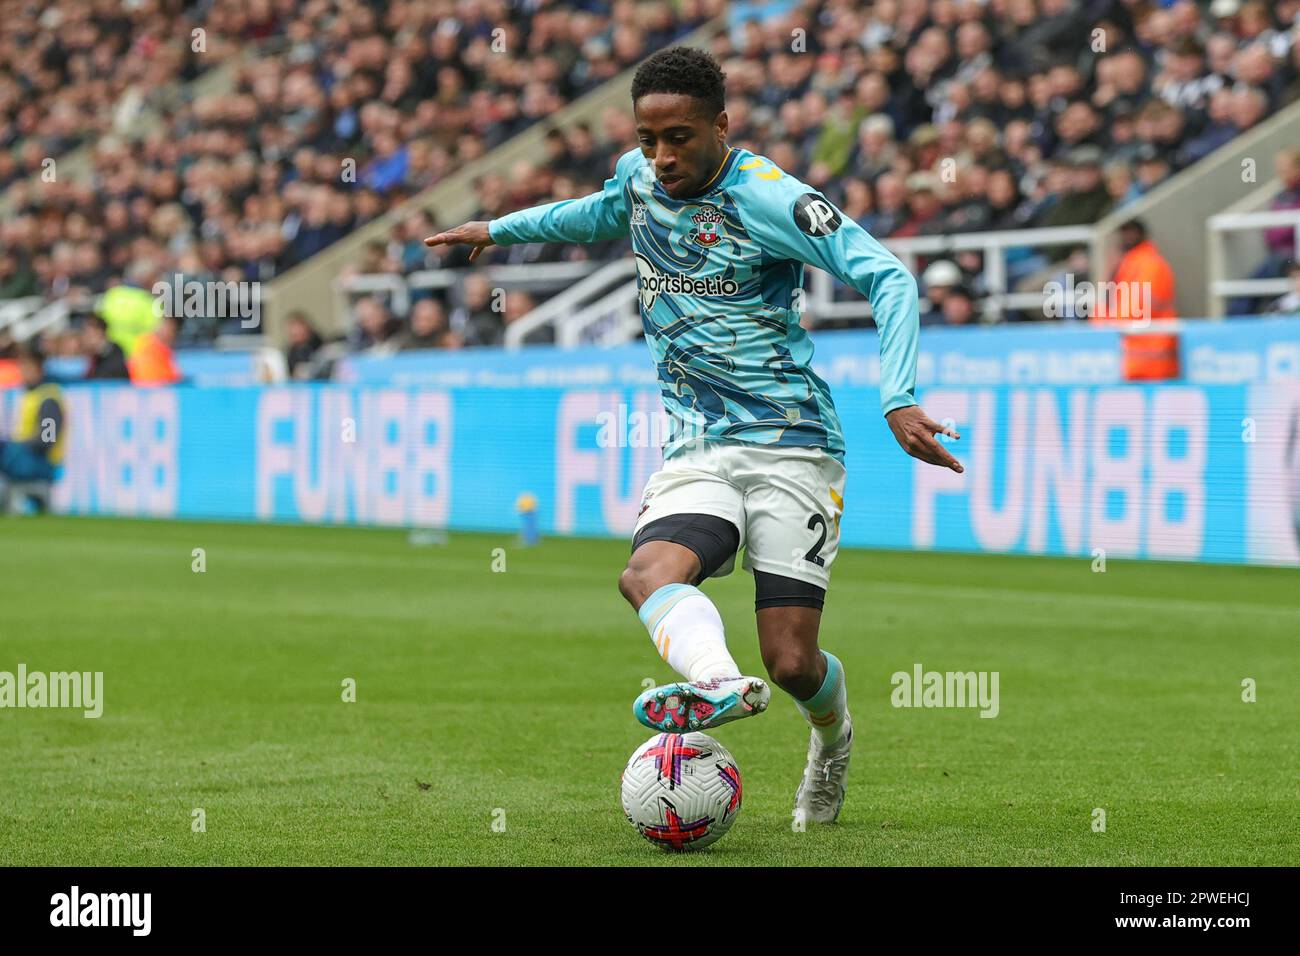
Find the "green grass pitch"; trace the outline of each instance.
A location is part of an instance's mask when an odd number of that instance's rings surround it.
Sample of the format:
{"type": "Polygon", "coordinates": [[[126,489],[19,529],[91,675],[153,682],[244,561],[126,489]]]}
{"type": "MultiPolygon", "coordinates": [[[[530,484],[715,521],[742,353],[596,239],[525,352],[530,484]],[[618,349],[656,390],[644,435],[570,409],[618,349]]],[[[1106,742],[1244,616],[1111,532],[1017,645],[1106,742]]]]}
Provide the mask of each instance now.
{"type": "MultiPolygon", "coordinates": [[[[668,856],[645,843],[621,816],[618,777],[627,755],[649,735],[629,713],[643,679],[672,677],[614,585],[628,548],[624,541],[550,540],[528,551],[504,535],[454,535],[445,546],[412,547],[403,531],[52,518],[0,520],[0,669],[104,671],[105,708],[98,721],[69,710],[0,709],[0,863],[41,865],[192,864],[910,864],[1300,864],[1300,694],[1300,576],[1293,570],[1110,561],[1106,573],[1092,573],[1090,560],[844,551],[837,560],[821,641],[844,661],[857,734],[847,801],[839,825],[793,832],[790,805],[806,752],[808,729],[778,690],[768,713],[717,730],[744,773],[744,808],[733,830],[710,851],[668,856]],[[999,671],[1000,715],[982,720],[975,710],[892,708],[890,675],[920,662],[928,670],[999,671]],[[1242,702],[1242,679],[1257,681],[1258,702],[1242,702]],[[495,547],[506,548],[506,572],[492,572],[495,547]],[[342,701],[344,678],[356,680],[356,703],[342,701]],[[1105,809],[1106,832],[1093,832],[1093,808],[1105,809]],[[205,549],[206,572],[192,571],[193,549],[205,549]],[[192,831],[193,809],[203,808],[207,832],[192,831]]],[[[742,572],[705,586],[721,609],[735,656],[746,670],[759,674],[750,577],[742,572]]]]}

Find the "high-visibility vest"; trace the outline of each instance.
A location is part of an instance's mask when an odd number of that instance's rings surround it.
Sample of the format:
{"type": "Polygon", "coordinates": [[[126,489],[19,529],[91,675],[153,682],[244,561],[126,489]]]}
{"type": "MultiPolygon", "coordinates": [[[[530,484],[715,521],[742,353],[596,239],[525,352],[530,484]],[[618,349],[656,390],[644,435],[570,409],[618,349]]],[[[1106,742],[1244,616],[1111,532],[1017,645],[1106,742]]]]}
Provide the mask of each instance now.
{"type": "MultiPolygon", "coordinates": [[[[55,400],[63,410],[62,391],[55,383],[44,383],[26,391],[19,400],[18,418],[12,437],[16,441],[25,443],[44,438],[44,424],[40,419],[40,409],[46,400],[55,400]]],[[[52,465],[57,466],[62,462],[64,454],[64,434],[66,430],[66,415],[60,427],[54,429],[53,443],[45,443],[47,461],[52,465]]]]}
{"type": "Polygon", "coordinates": [[[1178,318],[1175,306],[1175,279],[1173,270],[1151,241],[1145,240],[1127,252],[1121,259],[1112,280],[1117,300],[1115,309],[1111,309],[1106,297],[1099,294],[1096,309],[1092,317],[1094,323],[1131,322],[1135,320],[1157,320],[1178,318]],[[1143,300],[1149,295],[1149,315],[1140,315],[1146,304],[1143,300]]]}
{"type": "Polygon", "coordinates": [[[180,375],[174,361],[172,350],[153,332],[140,336],[134,353],[128,358],[127,364],[131,382],[136,385],[158,385],[169,384],[179,381],[180,375]]]}
{"type": "Polygon", "coordinates": [[[107,337],[121,347],[128,358],[132,355],[141,336],[154,330],[161,320],[161,311],[155,308],[153,296],[147,290],[127,285],[118,285],[105,292],[98,302],[98,311],[108,326],[107,337]]]}

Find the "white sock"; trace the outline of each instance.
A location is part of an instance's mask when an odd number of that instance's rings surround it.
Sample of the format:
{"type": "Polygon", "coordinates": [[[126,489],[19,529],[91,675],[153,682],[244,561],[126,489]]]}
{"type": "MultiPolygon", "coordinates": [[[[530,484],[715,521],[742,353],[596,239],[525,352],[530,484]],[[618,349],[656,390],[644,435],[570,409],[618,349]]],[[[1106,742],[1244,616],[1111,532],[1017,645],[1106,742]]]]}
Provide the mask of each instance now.
{"type": "Polygon", "coordinates": [[[741,676],[738,667],[727,650],[723,623],[715,606],[701,591],[690,585],[676,583],[660,587],[644,602],[638,613],[661,657],[689,681],[698,681],[712,678],[741,676]]]}
{"type": "Polygon", "coordinates": [[[805,701],[795,701],[796,706],[807,720],[823,745],[829,745],[838,742],[846,731],[847,701],[843,665],[834,655],[822,651],[827,664],[827,670],[822,686],[815,696],[805,701]]]}

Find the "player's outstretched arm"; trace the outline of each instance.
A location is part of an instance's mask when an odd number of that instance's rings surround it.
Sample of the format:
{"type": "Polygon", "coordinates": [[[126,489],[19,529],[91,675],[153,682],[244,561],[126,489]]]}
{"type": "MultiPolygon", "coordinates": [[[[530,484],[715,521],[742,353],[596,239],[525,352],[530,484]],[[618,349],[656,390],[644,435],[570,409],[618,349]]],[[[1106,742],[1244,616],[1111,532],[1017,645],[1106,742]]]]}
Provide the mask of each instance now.
{"type": "Polygon", "coordinates": [[[426,246],[466,244],[473,246],[468,259],[472,264],[484,249],[494,244],[489,231],[489,221],[471,221],[452,229],[441,232],[424,240],[426,246]]]}
{"type": "Polygon", "coordinates": [[[630,226],[626,201],[623,194],[624,178],[632,167],[629,158],[640,153],[634,150],[622,156],[616,165],[615,174],[606,181],[602,190],[580,198],[551,203],[520,210],[490,221],[474,221],[427,238],[425,244],[431,246],[460,243],[475,246],[469,257],[472,263],[487,246],[542,242],[590,243],[627,236],[630,226]]]}

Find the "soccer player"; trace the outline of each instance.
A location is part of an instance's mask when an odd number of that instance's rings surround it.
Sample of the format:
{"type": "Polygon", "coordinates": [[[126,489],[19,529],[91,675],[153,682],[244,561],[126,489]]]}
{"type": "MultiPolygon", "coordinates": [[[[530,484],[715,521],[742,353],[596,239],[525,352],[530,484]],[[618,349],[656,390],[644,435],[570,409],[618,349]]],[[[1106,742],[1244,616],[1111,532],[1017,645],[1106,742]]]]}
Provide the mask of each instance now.
{"type": "Polygon", "coordinates": [[[820,267],[868,297],[879,332],[882,412],[901,447],[921,461],[963,471],[934,435],[960,436],[928,418],[913,398],[919,323],[916,281],[895,257],[821,195],[759,155],[728,145],[723,73],[709,54],[678,46],[654,54],[638,68],[631,91],[639,146],[618,158],[614,175],[598,193],[460,226],[425,239],[428,245],[471,244],[471,262],[488,246],[538,242],[595,242],[631,235],[645,337],[658,367],[663,403],[673,425],[663,467],[648,480],[620,591],[637,611],[659,653],[685,680],[644,692],[634,703],[634,714],[646,727],[669,732],[703,730],[766,710],[771,691],[762,679],[742,675],[727,649],[720,613],[698,586],[708,577],[730,573],[740,548],[755,579],[757,628],[762,659],[771,680],[790,695],[812,728],[807,765],[796,795],[796,812],[816,822],[834,822],[843,802],[852,735],[842,664],[817,646],[820,618],[838,545],[845,481],[843,433],[827,384],[811,370],[812,345],[800,322],[804,265],[820,267]]]}

